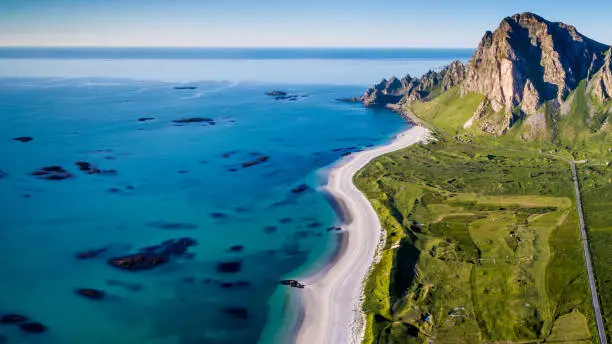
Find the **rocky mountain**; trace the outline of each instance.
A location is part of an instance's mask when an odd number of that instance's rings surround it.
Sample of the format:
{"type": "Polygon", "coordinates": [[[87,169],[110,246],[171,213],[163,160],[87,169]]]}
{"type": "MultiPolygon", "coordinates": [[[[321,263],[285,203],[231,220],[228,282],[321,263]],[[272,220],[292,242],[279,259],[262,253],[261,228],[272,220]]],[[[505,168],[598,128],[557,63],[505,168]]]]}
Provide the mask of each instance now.
{"type": "Polygon", "coordinates": [[[456,61],[439,71],[430,71],[418,79],[408,75],[401,79],[393,78],[382,81],[367,90],[363,96],[346,100],[362,102],[366,107],[388,107],[398,110],[400,105],[437,100],[440,94],[440,106],[456,105],[462,112],[453,114],[453,121],[462,123],[456,130],[480,131],[495,135],[502,135],[519,123],[521,127],[513,131],[522,140],[542,140],[555,141],[564,136],[567,142],[602,132],[612,132],[612,47],[595,41],[583,35],[573,26],[558,22],[552,22],[532,13],[523,13],[504,18],[495,30],[486,32],[472,57],[466,65],[456,61]],[[468,99],[477,99],[473,105],[468,99]]]}
{"type": "Polygon", "coordinates": [[[475,92],[484,94],[495,110],[504,108],[508,114],[517,106],[526,114],[535,114],[544,103],[549,101],[564,102],[566,98],[578,85],[580,81],[588,78],[598,72],[605,63],[606,53],[610,47],[590,39],[581,34],[571,25],[550,22],[532,13],[524,13],[505,18],[494,32],[486,32],[473,56],[467,66],[467,76],[461,87],[462,93],[475,92]]]}
{"type": "Polygon", "coordinates": [[[388,80],[384,79],[380,82],[367,90],[363,96],[351,100],[363,102],[366,107],[385,107],[390,104],[396,104],[400,102],[413,102],[419,100],[426,100],[460,84],[464,80],[466,73],[465,66],[460,61],[456,61],[437,72],[432,70],[428,72],[420,78],[417,78],[407,75],[401,79],[394,77],[388,80]]]}
{"type": "Polygon", "coordinates": [[[605,56],[604,63],[600,71],[593,76],[592,80],[590,80],[588,88],[600,103],[608,99],[612,99],[612,51],[609,50],[605,56]]]}

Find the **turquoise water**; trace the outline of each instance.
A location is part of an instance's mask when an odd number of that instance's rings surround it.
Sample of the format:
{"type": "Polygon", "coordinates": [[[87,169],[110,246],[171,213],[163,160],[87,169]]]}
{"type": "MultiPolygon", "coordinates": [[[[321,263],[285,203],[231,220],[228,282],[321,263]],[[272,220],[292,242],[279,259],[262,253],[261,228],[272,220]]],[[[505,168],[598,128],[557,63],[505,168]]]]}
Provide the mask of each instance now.
{"type": "MultiPolygon", "coordinates": [[[[325,230],[338,222],[331,205],[316,189],[321,182],[319,171],[349,152],[379,144],[407,126],[400,117],[390,112],[363,109],[360,105],[339,103],[333,99],[361,94],[365,85],[334,85],[325,80],[317,85],[286,77],[284,84],[225,81],[196,81],[188,84],[196,89],[174,89],[177,83],[164,81],[174,66],[180,75],[185,69],[161,60],[167,69],[155,80],[157,69],[149,69],[151,78],[145,81],[127,78],[121,71],[99,77],[76,78],[65,70],[67,78],[13,77],[15,69],[8,68],[9,62],[0,60],[0,178],[0,314],[18,313],[49,328],[42,334],[26,333],[13,325],[0,325],[0,337],[11,343],[79,344],[84,343],[182,343],[271,343],[279,340],[277,334],[290,329],[295,310],[287,298],[288,290],[277,282],[321,263],[333,248],[337,233],[325,230]],[[179,238],[191,238],[198,243],[174,255],[164,255],[166,262],[150,270],[128,271],[109,265],[109,259],[139,253],[141,249],[179,238]],[[48,180],[30,174],[42,167],[59,165],[73,176],[63,180],[48,180]],[[277,100],[263,93],[277,88],[296,95],[295,100],[277,100]],[[74,293],[79,287],[104,291],[103,299],[90,299],[74,293]],[[89,174],[74,163],[85,161],[108,173],[89,174]],[[174,120],[196,117],[209,118],[203,122],[177,124],[174,120]],[[98,252],[88,259],[78,259],[79,252],[98,252]],[[29,143],[12,140],[23,135],[34,138],[29,143]]],[[[292,61],[294,69],[317,69],[306,62],[292,61]]],[[[95,76],[99,62],[91,59],[89,73],[95,76]]],[[[402,61],[403,65],[418,70],[422,65],[402,61]]],[[[445,62],[439,59],[430,60],[432,67],[445,62]]],[[[388,73],[399,66],[391,63],[388,73]]]]}

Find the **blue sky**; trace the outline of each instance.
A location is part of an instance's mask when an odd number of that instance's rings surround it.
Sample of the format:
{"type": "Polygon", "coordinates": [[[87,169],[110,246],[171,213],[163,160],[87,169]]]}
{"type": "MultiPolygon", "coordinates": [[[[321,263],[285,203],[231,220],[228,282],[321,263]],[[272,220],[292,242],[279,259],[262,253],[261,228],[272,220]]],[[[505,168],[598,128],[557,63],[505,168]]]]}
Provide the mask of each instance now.
{"type": "Polygon", "coordinates": [[[0,0],[0,46],[313,46],[336,47],[475,47],[485,31],[494,29],[503,17],[525,11],[535,12],[552,21],[562,21],[576,26],[580,32],[604,43],[612,44],[612,26],[609,19],[612,14],[612,1],[596,0],[515,0],[511,1],[483,0],[426,0],[422,1],[404,0],[138,0],[0,0]]]}

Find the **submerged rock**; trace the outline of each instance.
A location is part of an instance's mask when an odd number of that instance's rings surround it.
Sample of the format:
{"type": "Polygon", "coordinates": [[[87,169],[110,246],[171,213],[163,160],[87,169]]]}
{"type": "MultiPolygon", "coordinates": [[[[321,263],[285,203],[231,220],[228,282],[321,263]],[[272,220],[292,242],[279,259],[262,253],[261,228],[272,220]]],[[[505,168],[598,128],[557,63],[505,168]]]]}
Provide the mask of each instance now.
{"type": "Polygon", "coordinates": [[[222,282],[218,284],[224,289],[245,289],[250,287],[251,285],[252,284],[248,281],[239,281],[235,282],[222,282]]]}
{"type": "Polygon", "coordinates": [[[305,285],[296,280],[282,280],[280,283],[280,284],[289,286],[291,287],[303,289],[305,286],[305,285]]]}
{"type": "Polygon", "coordinates": [[[270,96],[286,96],[287,94],[287,92],[276,90],[272,90],[274,91],[269,91],[265,93],[265,95],[270,96]]]}
{"type": "Polygon", "coordinates": [[[121,269],[131,271],[148,270],[153,269],[169,262],[174,257],[180,257],[189,258],[193,256],[187,252],[189,247],[197,245],[197,243],[194,239],[188,238],[181,238],[179,239],[173,239],[165,241],[159,245],[152,246],[142,249],[140,253],[133,254],[119,257],[111,258],[108,262],[110,265],[121,269]]]}
{"type": "Polygon", "coordinates": [[[230,252],[242,252],[244,250],[244,246],[242,245],[233,245],[235,246],[231,246],[229,249],[230,252]]]}
{"type": "Polygon", "coordinates": [[[249,318],[249,314],[248,309],[247,309],[243,307],[229,307],[223,309],[224,313],[231,315],[239,319],[245,320],[249,318]]]}
{"type": "Polygon", "coordinates": [[[209,214],[213,219],[226,219],[230,216],[224,213],[218,212],[214,212],[209,214]]]}
{"type": "Polygon", "coordinates": [[[115,267],[125,270],[135,271],[140,270],[147,270],[152,269],[168,262],[168,259],[162,255],[145,253],[140,253],[127,256],[113,258],[109,260],[109,264],[115,267]]]}
{"type": "Polygon", "coordinates": [[[69,179],[75,176],[68,172],[60,166],[47,166],[49,167],[44,167],[29,174],[39,179],[48,180],[60,180],[69,179]]]}
{"type": "Polygon", "coordinates": [[[208,123],[212,125],[214,125],[214,120],[210,118],[196,117],[192,117],[190,118],[186,118],[173,120],[172,122],[177,123],[208,123]]]}
{"type": "Polygon", "coordinates": [[[3,324],[16,324],[28,321],[28,318],[22,315],[16,314],[8,314],[1,317],[0,318],[0,323],[3,324]]]}
{"type": "Polygon", "coordinates": [[[217,267],[216,268],[217,272],[222,273],[236,273],[242,270],[242,261],[232,261],[230,262],[224,262],[218,263],[217,267]]]}
{"type": "Polygon", "coordinates": [[[310,190],[310,187],[306,184],[301,184],[291,190],[291,192],[295,194],[299,194],[304,192],[310,190]]]}
{"type": "Polygon", "coordinates": [[[15,141],[23,142],[24,143],[29,142],[33,140],[33,138],[28,136],[24,136],[20,137],[14,138],[15,141]]]}
{"type": "Polygon", "coordinates": [[[0,179],[2,179],[8,176],[8,173],[4,172],[5,171],[0,170],[0,179]]]}
{"type": "Polygon", "coordinates": [[[117,171],[115,170],[102,170],[96,167],[92,164],[91,163],[82,161],[79,161],[75,163],[79,168],[80,171],[85,172],[90,175],[94,174],[109,175],[117,175],[117,171]]]}
{"type": "Polygon", "coordinates": [[[41,333],[46,331],[47,327],[44,325],[40,323],[36,322],[32,322],[28,323],[23,323],[19,325],[20,329],[25,332],[30,333],[41,333]]]}
{"type": "Polygon", "coordinates": [[[96,249],[88,251],[80,252],[75,255],[77,259],[82,259],[82,260],[94,258],[108,250],[107,248],[99,248],[101,249],[96,249]]]}
{"type": "Polygon", "coordinates": [[[256,159],[242,163],[242,167],[245,168],[246,168],[260,164],[265,162],[269,160],[269,157],[264,155],[264,156],[259,157],[256,159]]]}
{"type": "Polygon", "coordinates": [[[198,226],[194,224],[184,223],[172,222],[160,221],[156,221],[154,222],[150,222],[146,223],[147,226],[161,229],[170,230],[191,230],[196,229],[199,227],[198,226]]]}
{"type": "Polygon", "coordinates": [[[91,299],[96,300],[100,300],[104,298],[106,294],[105,292],[100,290],[94,289],[76,289],[75,291],[78,295],[91,299]]]}

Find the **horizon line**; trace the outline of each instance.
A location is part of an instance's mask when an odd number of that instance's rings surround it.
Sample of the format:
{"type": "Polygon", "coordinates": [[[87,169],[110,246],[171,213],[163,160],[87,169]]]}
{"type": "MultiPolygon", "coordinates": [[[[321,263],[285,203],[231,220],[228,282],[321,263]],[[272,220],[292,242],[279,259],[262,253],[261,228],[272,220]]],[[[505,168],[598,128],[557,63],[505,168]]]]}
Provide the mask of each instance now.
{"type": "Polygon", "coordinates": [[[331,49],[401,49],[405,49],[454,50],[472,50],[476,48],[472,47],[427,47],[413,46],[409,47],[403,46],[122,46],[107,46],[103,45],[97,46],[68,46],[24,45],[0,45],[0,49],[9,48],[19,48],[30,49],[34,48],[41,49],[49,48],[54,49],[67,49],[84,48],[88,49],[97,48],[123,49],[128,48],[132,49],[137,48],[149,49],[154,48],[183,49],[331,49]]]}

